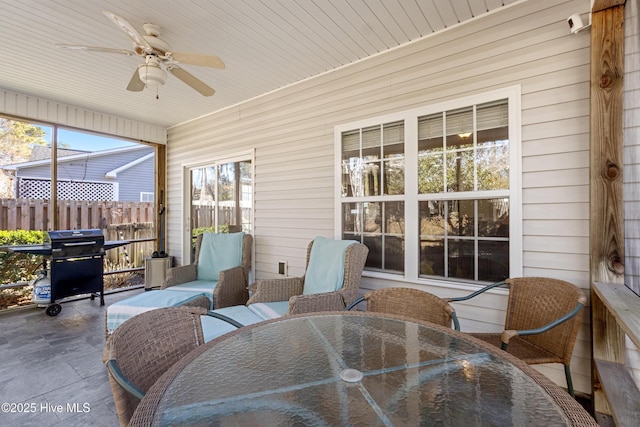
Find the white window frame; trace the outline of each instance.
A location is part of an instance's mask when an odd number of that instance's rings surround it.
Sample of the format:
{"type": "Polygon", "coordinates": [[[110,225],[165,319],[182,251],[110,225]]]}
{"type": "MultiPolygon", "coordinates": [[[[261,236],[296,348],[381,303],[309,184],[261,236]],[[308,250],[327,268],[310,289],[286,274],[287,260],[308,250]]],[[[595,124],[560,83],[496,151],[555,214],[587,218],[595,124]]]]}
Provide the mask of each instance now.
{"type": "Polygon", "coordinates": [[[140,197],[140,202],[155,202],[155,199],[154,192],[141,192],[139,193],[140,197]]]}
{"type": "MultiPolygon", "coordinates": [[[[367,277],[428,284],[438,283],[469,282],[469,280],[450,278],[419,278],[419,224],[418,163],[418,119],[424,116],[504,99],[508,100],[508,126],[510,159],[509,192],[510,219],[509,224],[509,277],[522,277],[523,266],[522,203],[521,105],[521,86],[517,85],[446,101],[405,111],[338,125],[334,129],[334,157],[335,161],[334,178],[334,235],[336,239],[342,239],[342,204],[346,201],[341,196],[342,191],[341,146],[343,132],[397,121],[404,120],[405,148],[405,195],[401,196],[405,203],[405,262],[403,275],[377,271],[365,270],[362,275],[367,277]]],[[[349,202],[399,200],[398,196],[350,197],[349,202]]]]}
{"type": "MultiPolygon", "coordinates": [[[[211,158],[205,161],[183,165],[182,188],[183,199],[182,222],[182,260],[190,260],[191,256],[191,202],[190,198],[191,190],[191,171],[194,169],[235,162],[246,161],[251,161],[251,171],[253,179],[252,185],[251,204],[251,226],[253,231],[255,224],[254,220],[255,216],[255,150],[249,151],[230,156],[211,158]]],[[[256,261],[253,255],[252,258],[252,264],[256,261]]],[[[251,271],[255,271],[254,265],[251,271]]]]}

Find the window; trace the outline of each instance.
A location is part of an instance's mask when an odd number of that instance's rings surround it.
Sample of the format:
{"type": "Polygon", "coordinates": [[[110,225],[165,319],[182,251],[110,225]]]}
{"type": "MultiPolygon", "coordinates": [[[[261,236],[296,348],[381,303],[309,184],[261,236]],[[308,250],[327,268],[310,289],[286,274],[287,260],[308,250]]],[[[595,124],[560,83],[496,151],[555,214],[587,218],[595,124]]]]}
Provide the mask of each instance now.
{"type": "Polygon", "coordinates": [[[392,122],[343,133],[342,144],[342,196],[347,199],[363,198],[365,200],[343,204],[343,224],[344,238],[358,240],[376,250],[370,251],[366,266],[371,269],[399,272],[404,272],[403,250],[404,208],[403,200],[405,163],[404,158],[404,122],[392,122]]]}
{"type": "Polygon", "coordinates": [[[190,205],[190,232],[188,238],[204,231],[235,232],[242,231],[252,233],[253,178],[252,159],[243,157],[239,159],[215,161],[208,164],[187,169],[190,186],[188,205],[190,205]]]}
{"type": "Polygon", "coordinates": [[[154,202],[155,200],[154,193],[152,192],[140,192],[140,202],[154,202]]]}
{"type": "Polygon", "coordinates": [[[437,279],[483,281],[498,281],[521,270],[520,237],[513,232],[520,229],[519,190],[519,88],[511,89],[344,126],[336,127],[336,149],[340,159],[340,193],[337,199],[338,219],[342,238],[360,241],[370,248],[365,270],[386,274],[401,275],[408,279],[437,279]]]}

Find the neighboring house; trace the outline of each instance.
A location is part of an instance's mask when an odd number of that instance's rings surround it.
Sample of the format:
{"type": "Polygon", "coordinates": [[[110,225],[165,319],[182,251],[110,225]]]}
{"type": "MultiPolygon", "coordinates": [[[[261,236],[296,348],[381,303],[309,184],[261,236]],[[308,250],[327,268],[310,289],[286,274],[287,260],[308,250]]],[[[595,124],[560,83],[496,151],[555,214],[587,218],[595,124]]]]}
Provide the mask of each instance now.
{"type": "MultiPolygon", "coordinates": [[[[58,182],[57,186],[58,198],[63,200],[154,201],[154,147],[141,145],[93,152],[84,152],[76,150],[63,150],[59,153],[57,169],[58,173],[58,182]]],[[[15,198],[23,198],[46,199],[50,197],[51,186],[50,153],[46,147],[39,147],[32,156],[37,159],[17,164],[0,166],[2,169],[13,174],[15,198]]]]}

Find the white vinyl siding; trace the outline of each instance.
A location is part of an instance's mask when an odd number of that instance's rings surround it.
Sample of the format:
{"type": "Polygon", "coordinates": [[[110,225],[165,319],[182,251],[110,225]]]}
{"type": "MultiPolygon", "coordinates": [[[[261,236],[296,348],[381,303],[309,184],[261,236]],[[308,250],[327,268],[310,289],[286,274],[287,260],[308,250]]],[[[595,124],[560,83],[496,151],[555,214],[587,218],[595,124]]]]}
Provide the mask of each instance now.
{"type": "MultiPolygon", "coordinates": [[[[522,198],[521,262],[523,276],[540,275],[567,280],[583,288],[589,289],[588,243],[589,89],[590,34],[586,31],[572,36],[565,19],[573,13],[588,13],[588,0],[540,0],[521,2],[393,50],[317,76],[168,130],[168,206],[182,206],[182,166],[248,150],[255,149],[254,177],[255,193],[255,278],[278,277],[278,261],[287,261],[291,277],[303,274],[307,243],[316,236],[336,237],[334,204],[335,184],[334,126],[391,114],[515,86],[521,86],[522,198]]],[[[464,330],[496,330],[504,320],[505,294],[501,290],[456,306],[464,330]]],[[[403,279],[363,277],[362,290],[393,286],[415,286],[440,296],[458,297],[478,288],[474,285],[452,285],[433,281],[425,285],[403,279]]],[[[589,313],[587,309],[572,363],[575,390],[590,393],[590,364],[589,313]]],[[[169,254],[179,258],[185,224],[180,209],[167,210],[169,254]]],[[[547,364],[539,369],[564,386],[563,367],[547,364]]]]}
{"type": "MultiPolygon", "coordinates": [[[[623,122],[624,156],[625,161],[623,178],[624,182],[623,186],[625,205],[624,211],[625,223],[625,281],[640,296],[640,127],[640,11],[637,1],[627,1],[625,7],[625,58],[623,122]]],[[[627,347],[627,363],[638,386],[640,389],[640,350],[632,343],[630,339],[626,337],[627,347]]]]}

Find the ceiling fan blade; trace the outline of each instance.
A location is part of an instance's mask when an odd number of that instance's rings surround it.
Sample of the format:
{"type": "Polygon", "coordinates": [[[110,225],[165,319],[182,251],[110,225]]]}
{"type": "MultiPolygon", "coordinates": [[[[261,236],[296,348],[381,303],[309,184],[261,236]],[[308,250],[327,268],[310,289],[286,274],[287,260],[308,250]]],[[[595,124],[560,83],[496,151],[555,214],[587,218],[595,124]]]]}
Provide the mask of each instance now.
{"type": "Polygon", "coordinates": [[[179,79],[192,88],[197,91],[204,96],[212,96],[215,92],[215,90],[185,70],[175,65],[171,67],[167,67],[170,72],[179,79]]]}
{"type": "Polygon", "coordinates": [[[173,59],[181,63],[209,67],[213,68],[224,69],[225,65],[223,61],[217,56],[196,54],[191,53],[175,52],[171,52],[166,54],[173,59]]]}
{"type": "Polygon", "coordinates": [[[145,88],[145,84],[142,81],[139,76],[138,68],[136,68],[132,76],[126,89],[129,91],[137,92],[141,91],[145,88]]]}
{"type": "Polygon", "coordinates": [[[125,49],[118,49],[101,47],[91,46],[74,45],[64,44],[56,44],[55,47],[63,49],[72,50],[84,51],[99,52],[110,53],[123,54],[129,56],[135,55],[135,52],[125,49]]]}
{"type": "Polygon", "coordinates": [[[130,39],[138,46],[140,46],[150,50],[152,50],[152,48],[149,44],[135,28],[125,19],[117,15],[103,10],[103,14],[106,16],[124,32],[125,32],[130,39]]]}

